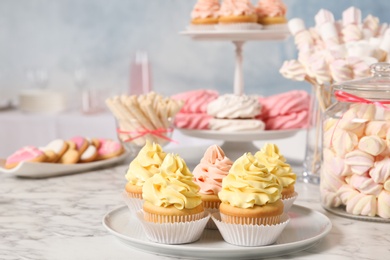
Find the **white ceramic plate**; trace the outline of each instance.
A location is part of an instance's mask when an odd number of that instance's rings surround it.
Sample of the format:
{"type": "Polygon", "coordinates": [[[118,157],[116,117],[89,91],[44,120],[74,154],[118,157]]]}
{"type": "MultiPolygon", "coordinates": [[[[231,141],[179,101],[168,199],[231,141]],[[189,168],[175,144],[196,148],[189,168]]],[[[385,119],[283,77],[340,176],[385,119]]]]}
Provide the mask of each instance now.
{"type": "Polygon", "coordinates": [[[237,142],[244,142],[260,140],[279,139],[288,138],[293,136],[298,133],[301,129],[277,130],[252,131],[230,132],[221,131],[213,130],[195,130],[189,129],[177,128],[177,130],[188,136],[202,138],[220,140],[230,141],[237,142]]]}
{"type": "Polygon", "coordinates": [[[203,30],[205,31],[197,30],[188,30],[180,32],[181,36],[182,35],[188,36],[195,40],[207,40],[236,41],[259,40],[282,40],[286,39],[292,34],[287,30],[275,30],[270,29],[266,30],[237,30],[233,31],[221,30],[203,30]]]}
{"type": "Polygon", "coordinates": [[[372,217],[368,216],[354,215],[346,212],[345,206],[341,206],[336,208],[332,207],[328,207],[324,205],[322,205],[324,209],[336,215],[348,218],[366,221],[373,222],[377,222],[390,223],[390,219],[388,219],[382,218],[378,216],[372,217]]]}
{"type": "Polygon", "coordinates": [[[37,178],[44,178],[76,173],[95,169],[107,167],[121,162],[125,160],[129,156],[129,152],[126,152],[121,155],[116,157],[104,160],[87,163],[68,164],[50,163],[23,162],[14,168],[10,169],[6,169],[1,167],[4,163],[4,160],[0,162],[0,167],[0,172],[5,173],[9,173],[13,174],[18,177],[37,178]]]}
{"type": "Polygon", "coordinates": [[[330,220],[324,215],[318,212],[301,206],[293,205],[289,213],[290,222],[284,230],[278,239],[273,245],[258,247],[242,247],[231,245],[224,241],[218,230],[205,230],[199,240],[191,244],[173,245],[160,244],[149,241],[143,231],[134,214],[130,214],[128,208],[124,206],[111,211],[106,214],[103,219],[103,226],[112,234],[122,242],[136,249],[154,254],[169,256],[180,257],[215,259],[247,259],[265,257],[273,257],[292,253],[304,250],[318,243],[324,237],[328,234],[332,227],[330,220]]]}

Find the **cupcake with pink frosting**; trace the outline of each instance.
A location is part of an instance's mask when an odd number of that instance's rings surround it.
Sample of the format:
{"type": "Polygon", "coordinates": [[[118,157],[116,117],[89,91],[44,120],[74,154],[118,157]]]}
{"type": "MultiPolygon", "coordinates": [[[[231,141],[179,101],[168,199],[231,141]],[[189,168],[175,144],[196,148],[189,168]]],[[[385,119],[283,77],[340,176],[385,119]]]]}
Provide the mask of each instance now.
{"type": "Polygon", "coordinates": [[[265,28],[282,28],[282,25],[286,30],[287,21],[286,16],[287,8],[285,4],[280,0],[259,0],[257,5],[256,7],[256,11],[258,18],[258,23],[259,23],[265,26],[265,28]]]}
{"type": "Polygon", "coordinates": [[[220,17],[219,18],[219,24],[218,29],[228,29],[226,30],[235,29],[257,29],[262,28],[257,25],[257,16],[255,8],[249,0],[224,0],[221,5],[219,13],[220,17]]]}
{"type": "MultiPolygon", "coordinates": [[[[193,173],[196,182],[200,187],[199,193],[201,197],[204,208],[212,213],[218,212],[218,209],[221,202],[218,196],[218,192],[220,192],[222,188],[222,182],[223,178],[227,175],[233,163],[227,156],[226,158],[224,151],[217,145],[211,145],[206,151],[199,164],[194,168],[193,173]]],[[[208,225],[209,228],[213,228],[212,221],[208,225]]]]}
{"type": "Polygon", "coordinates": [[[213,29],[214,27],[213,26],[218,23],[219,13],[220,7],[219,0],[198,0],[193,9],[191,13],[191,24],[190,29],[202,29],[200,30],[209,29],[213,29]]]}

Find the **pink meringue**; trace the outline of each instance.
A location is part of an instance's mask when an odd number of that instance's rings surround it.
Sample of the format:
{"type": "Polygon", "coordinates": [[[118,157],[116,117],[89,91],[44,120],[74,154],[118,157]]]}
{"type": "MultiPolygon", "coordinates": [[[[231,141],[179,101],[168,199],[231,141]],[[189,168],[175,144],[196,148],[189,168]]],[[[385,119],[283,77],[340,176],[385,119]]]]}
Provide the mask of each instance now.
{"type": "Polygon", "coordinates": [[[174,124],[177,128],[194,129],[200,129],[198,130],[204,129],[208,129],[209,123],[212,117],[208,115],[205,113],[177,113],[175,117],[174,124]]]}
{"type": "Polygon", "coordinates": [[[287,114],[288,115],[280,115],[275,117],[271,117],[264,120],[266,126],[266,130],[270,130],[295,129],[306,128],[308,125],[308,118],[309,116],[308,111],[303,110],[299,112],[287,114]]]}
{"type": "Polygon", "coordinates": [[[211,90],[199,89],[201,90],[196,90],[180,93],[172,96],[170,97],[176,100],[182,100],[185,102],[180,112],[185,113],[206,113],[208,104],[212,101],[216,99],[217,99],[218,95],[219,95],[217,91],[211,90]]]}

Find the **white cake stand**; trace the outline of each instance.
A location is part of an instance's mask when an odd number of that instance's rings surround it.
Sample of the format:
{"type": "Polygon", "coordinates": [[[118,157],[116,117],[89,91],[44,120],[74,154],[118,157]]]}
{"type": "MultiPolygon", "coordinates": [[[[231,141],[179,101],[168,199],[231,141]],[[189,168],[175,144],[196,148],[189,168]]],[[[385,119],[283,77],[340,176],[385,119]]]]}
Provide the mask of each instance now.
{"type": "MultiPolygon", "coordinates": [[[[238,30],[234,31],[220,30],[209,30],[205,31],[195,30],[191,30],[180,32],[181,35],[187,36],[197,41],[231,41],[235,46],[235,66],[234,89],[234,94],[239,95],[244,94],[243,63],[243,47],[246,41],[278,41],[286,39],[291,35],[287,29],[267,30],[256,29],[252,30],[238,30]]],[[[224,141],[222,148],[231,158],[236,158],[247,152],[253,152],[258,150],[253,141],[259,140],[280,139],[292,137],[300,130],[298,129],[291,130],[259,131],[252,131],[230,132],[207,130],[200,130],[178,129],[181,132],[186,135],[199,138],[222,140],[224,141]]]]}

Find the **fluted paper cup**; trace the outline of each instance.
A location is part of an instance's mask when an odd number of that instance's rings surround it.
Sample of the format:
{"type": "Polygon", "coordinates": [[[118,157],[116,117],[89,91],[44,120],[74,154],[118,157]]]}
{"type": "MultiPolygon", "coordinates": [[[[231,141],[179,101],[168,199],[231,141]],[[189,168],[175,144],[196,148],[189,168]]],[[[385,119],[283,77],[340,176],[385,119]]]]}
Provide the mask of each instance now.
{"type": "Polygon", "coordinates": [[[141,223],[145,233],[148,239],[154,242],[164,244],[181,244],[190,243],[194,242],[198,240],[202,234],[207,223],[210,218],[210,213],[206,212],[203,218],[195,221],[183,222],[162,223],[158,223],[145,221],[143,216],[144,214],[143,210],[139,210],[136,214],[141,223]]]}
{"type": "Polygon", "coordinates": [[[144,201],[142,198],[138,198],[129,196],[127,192],[125,191],[122,192],[122,197],[124,201],[128,207],[130,211],[130,212],[135,214],[138,211],[142,209],[144,201]]]}
{"type": "Polygon", "coordinates": [[[292,206],[298,195],[298,194],[296,191],[293,196],[289,198],[286,199],[282,199],[282,201],[284,205],[284,213],[288,213],[288,212],[292,206]]]}
{"type": "Polygon", "coordinates": [[[275,243],[277,239],[280,235],[289,222],[289,216],[284,212],[281,218],[282,222],[278,224],[272,225],[256,225],[234,224],[226,223],[221,221],[219,213],[214,213],[212,216],[212,220],[214,221],[218,228],[224,240],[228,243],[239,246],[245,246],[249,247],[269,245],[275,243]]]}

